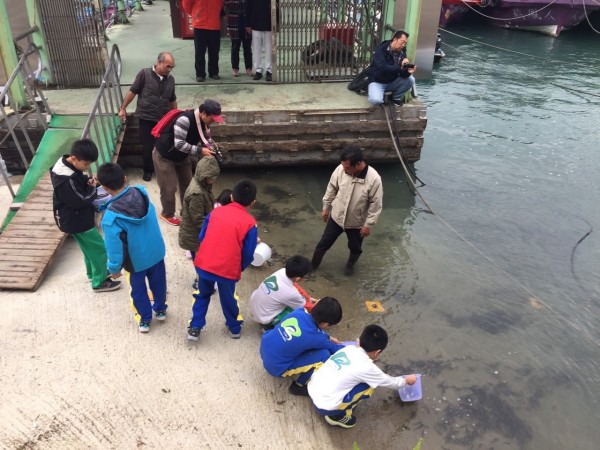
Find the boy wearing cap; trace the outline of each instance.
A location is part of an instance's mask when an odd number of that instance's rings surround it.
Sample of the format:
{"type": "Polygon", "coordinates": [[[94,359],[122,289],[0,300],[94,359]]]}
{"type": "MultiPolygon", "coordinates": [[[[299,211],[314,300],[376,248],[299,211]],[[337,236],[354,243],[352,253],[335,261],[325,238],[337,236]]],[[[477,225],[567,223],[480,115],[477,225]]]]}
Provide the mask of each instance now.
{"type": "Polygon", "coordinates": [[[221,108],[220,104],[213,100],[207,100],[196,109],[184,111],[163,130],[155,145],[153,152],[153,159],[157,181],[159,186],[162,211],[159,217],[169,224],[175,226],[180,226],[180,219],[175,215],[176,205],[175,195],[178,187],[181,203],[183,203],[184,194],[192,178],[192,163],[189,155],[212,157],[215,153],[212,149],[214,145],[210,132],[210,126],[213,122],[222,123],[221,108]]]}

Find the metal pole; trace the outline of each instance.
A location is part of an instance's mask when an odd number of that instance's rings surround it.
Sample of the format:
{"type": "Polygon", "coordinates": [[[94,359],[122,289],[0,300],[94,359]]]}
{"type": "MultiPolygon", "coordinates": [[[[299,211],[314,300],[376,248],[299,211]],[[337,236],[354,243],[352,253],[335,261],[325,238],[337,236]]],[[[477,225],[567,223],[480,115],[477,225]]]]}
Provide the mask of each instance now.
{"type": "MultiPolygon", "coordinates": [[[[16,54],[15,47],[12,37],[5,0],[0,0],[0,55],[7,77],[13,69],[18,65],[19,60],[16,54]]],[[[19,74],[16,81],[10,87],[10,92],[14,103],[19,110],[21,106],[28,105],[26,94],[24,89],[22,76],[19,74]]]]}

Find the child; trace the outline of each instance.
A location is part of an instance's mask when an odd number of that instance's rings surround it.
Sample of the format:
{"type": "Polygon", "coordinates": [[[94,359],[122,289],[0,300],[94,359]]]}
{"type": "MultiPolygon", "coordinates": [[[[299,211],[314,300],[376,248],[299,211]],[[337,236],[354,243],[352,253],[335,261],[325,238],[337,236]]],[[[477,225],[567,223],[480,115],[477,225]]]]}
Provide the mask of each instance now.
{"type": "Polygon", "coordinates": [[[231,189],[224,189],[221,193],[216,200],[214,204],[214,208],[215,208],[227,205],[227,204],[231,203],[231,199],[232,191],[231,189]]]}
{"type": "Polygon", "coordinates": [[[217,283],[222,309],[231,338],[240,339],[243,321],[235,294],[236,283],[241,277],[241,272],[251,263],[257,242],[257,233],[256,220],[246,211],[255,204],[257,188],[251,180],[245,179],[238,182],[233,188],[232,203],[214,210],[206,216],[199,238],[200,244],[194,262],[198,276],[198,289],[193,292],[194,300],[187,336],[188,340],[197,341],[201,330],[206,325],[206,315],[215,283],[217,283]]]}
{"type": "Polygon", "coordinates": [[[106,210],[101,224],[103,229],[108,257],[108,269],[114,278],[120,277],[122,268],[126,270],[131,289],[132,308],[139,326],[139,332],[148,333],[154,312],[157,321],[166,320],[166,276],[164,260],[165,254],[165,245],[159,227],[154,207],[144,187],[140,186],[129,187],[123,170],[118,164],[108,163],[101,166],[98,171],[99,182],[113,198],[102,208],[106,210]],[[147,279],[155,304],[151,305],[146,284],[147,279]]]}
{"type": "Polygon", "coordinates": [[[386,331],[378,325],[368,325],[363,331],[359,339],[358,346],[347,346],[333,354],[312,377],[308,386],[308,392],[319,414],[324,415],[326,420],[329,424],[349,428],[353,427],[356,423],[356,418],[353,414],[354,407],[361,401],[370,398],[375,387],[382,386],[397,390],[406,384],[413,385],[416,381],[416,375],[407,375],[394,378],[386,374],[373,363],[386,347],[388,342],[388,337],[386,331]]]}
{"type": "Polygon", "coordinates": [[[98,150],[95,144],[89,139],[75,141],[71,149],[70,155],[66,155],[60,158],[50,170],[51,179],[54,190],[53,199],[54,218],[59,229],[64,232],[72,235],[80,247],[83,254],[88,278],[91,282],[93,291],[97,293],[117,290],[122,282],[112,280],[107,277],[107,257],[103,240],[95,224],[95,208],[93,203],[97,196],[96,186],[98,181],[87,176],[82,172],[89,170],[91,164],[98,159],[98,150]]]}
{"type": "Polygon", "coordinates": [[[310,261],[305,256],[295,255],[286,260],[285,268],[280,269],[264,280],[251,296],[249,304],[250,314],[255,321],[263,325],[266,330],[272,328],[295,309],[308,306],[309,311],[313,306],[315,299],[307,300],[299,291],[295,284],[307,275],[311,269],[310,261]]]}
{"type": "Polygon", "coordinates": [[[261,338],[260,353],[264,366],[268,373],[276,377],[286,377],[300,374],[297,380],[292,382],[289,388],[290,395],[308,395],[306,385],[314,370],[319,367],[334,353],[344,347],[335,339],[330,337],[324,330],[339,323],[342,318],[342,309],[340,303],[333,297],[323,297],[308,314],[302,307],[295,310],[287,316],[274,329],[267,331],[261,338]]]}
{"type": "Polygon", "coordinates": [[[179,244],[182,249],[192,252],[192,260],[198,248],[199,243],[198,238],[203,223],[206,216],[212,211],[215,200],[212,191],[212,186],[220,173],[220,169],[216,158],[212,157],[204,157],[198,162],[194,176],[187,189],[186,189],[181,210],[181,223],[179,231],[179,244]]]}

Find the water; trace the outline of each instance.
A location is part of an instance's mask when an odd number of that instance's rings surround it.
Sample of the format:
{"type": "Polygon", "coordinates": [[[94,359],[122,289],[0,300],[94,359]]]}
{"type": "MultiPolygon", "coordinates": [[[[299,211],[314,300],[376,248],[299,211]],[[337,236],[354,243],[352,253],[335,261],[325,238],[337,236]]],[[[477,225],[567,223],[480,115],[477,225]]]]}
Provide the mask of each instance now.
{"type": "MultiPolygon", "coordinates": [[[[384,211],[371,237],[367,239],[356,277],[349,279],[340,274],[348,251],[343,236],[326,256],[316,278],[304,284],[318,295],[334,295],[343,301],[345,318],[333,333],[344,339],[355,338],[366,323],[377,322],[390,331],[390,346],[383,354],[381,367],[393,374],[412,372],[423,373],[423,399],[417,404],[401,405],[394,393],[380,388],[374,399],[358,407],[359,420],[370,422],[357,439],[361,448],[411,448],[422,435],[425,449],[595,449],[600,438],[600,382],[599,281],[597,261],[600,248],[599,176],[600,110],[600,36],[586,29],[563,33],[559,39],[528,33],[470,25],[451,29],[470,38],[538,57],[509,53],[444,34],[446,57],[428,82],[419,82],[419,94],[428,107],[429,119],[421,161],[416,164],[417,174],[428,184],[420,190],[437,214],[463,237],[459,236],[434,216],[408,190],[399,164],[375,165],[384,180],[384,211]],[[385,313],[367,313],[364,300],[381,300],[385,313]],[[591,233],[572,253],[577,241],[592,229],[591,233]]],[[[259,183],[259,198],[254,212],[261,228],[261,237],[273,247],[276,267],[284,257],[301,252],[309,257],[324,227],[319,217],[322,196],[333,167],[245,172],[259,183]]],[[[233,182],[241,173],[226,173],[218,181],[219,188],[233,182]]]]}

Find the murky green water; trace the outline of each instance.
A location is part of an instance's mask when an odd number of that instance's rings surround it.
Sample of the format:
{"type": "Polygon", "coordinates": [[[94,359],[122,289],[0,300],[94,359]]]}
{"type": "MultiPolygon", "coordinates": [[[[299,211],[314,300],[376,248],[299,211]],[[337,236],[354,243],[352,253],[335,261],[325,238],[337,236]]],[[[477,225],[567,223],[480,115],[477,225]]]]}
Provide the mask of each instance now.
{"type": "MultiPolygon", "coordinates": [[[[598,258],[600,247],[600,183],[598,175],[600,139],[600,36],[588,30],[563,33],[559,39],[492,28],[465,26],[451,30],[477,40],[537,57],[505,52],[444,34],[447,57],[436,70],[432,81],[419,83],[419,94],[428,107],[429,119],[421,161],[415,165],[418,175],[428,184],[420,190],[437,214],[470,244],[425,209],[423,203],[408,192],[400,165],[376,165],[384,180],[384,212],[372,236],[366,241],[356,277],[349,279],[340,274],[348,251],[342,237],[326,257],[315,279],[305,284],[319,295],[330,294],[344,300],[346,319],[335,332],[343,339],[351,338],[368,322],[380,323],[393,337],[381,365],[395,375],[412,371],[424,373],[424,399],[416,405],[401,405],[392,392],[382,392],[358,409],[359,420],[369,421],[357,442],[365,448],[411,448],[421,435],[426,449],[595,449],[600,438],[600,333],[597,326],[600,309],[598,258]],[[363,301],[381,299],[386,313],[367,313],[363,301]],[[572,252],[578,240],[591,230],[591,234],[572,252]]],[[[260,184],[259,202],[254,212],[261,226],[261,238],[273,246],[276,260],[298,252],[310,256],[323,228],[319,215],[323,192],[333,167],[246,173],[260,184]]],[[[224,174],[217,183],[220,188],[240,177],[240,172],[224,174]]]]}

